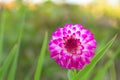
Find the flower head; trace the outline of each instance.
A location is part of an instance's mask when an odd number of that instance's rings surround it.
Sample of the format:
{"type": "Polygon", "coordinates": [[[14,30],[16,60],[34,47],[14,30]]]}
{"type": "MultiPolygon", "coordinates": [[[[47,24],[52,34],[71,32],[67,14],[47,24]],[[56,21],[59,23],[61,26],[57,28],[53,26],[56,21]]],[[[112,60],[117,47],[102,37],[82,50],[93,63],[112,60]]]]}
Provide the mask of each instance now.
{"type": "Polygon", "coordinates": [[[90,59],[94,56],[94,51],[96,47],[96,40],[94,39],[94,35],[87,29],[86,29],[80,24],[74,24],[76,25],[71,24],[67,24],[62,28],[58,28],[52,35],[52,37],[49,43],[50,57],[54,59],[55,59],[55,60],[60,66],[70,69],[82,69],[86,64],[90,63],[90,59]]]}

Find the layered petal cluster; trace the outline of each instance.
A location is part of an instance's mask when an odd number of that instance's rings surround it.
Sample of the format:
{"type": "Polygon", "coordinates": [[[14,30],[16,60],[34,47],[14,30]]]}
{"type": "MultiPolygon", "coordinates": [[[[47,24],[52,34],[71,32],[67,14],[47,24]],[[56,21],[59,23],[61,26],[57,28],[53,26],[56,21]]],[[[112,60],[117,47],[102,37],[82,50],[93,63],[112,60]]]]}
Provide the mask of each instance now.
{"type": "Polygon", "coordinates": [[[85,65],[90,63],[91,58],[93,57],[95,53],[94,53],[96,46],[96,40],[94,38],[94,34],[92,34],[89,30],[85,28],[80,24],[67,24],[62,28],[58,28],[52,35],[52,37],[49,43],[50,57],[54,59],[60,66],[70,69],[82,69],[85,65]]]}

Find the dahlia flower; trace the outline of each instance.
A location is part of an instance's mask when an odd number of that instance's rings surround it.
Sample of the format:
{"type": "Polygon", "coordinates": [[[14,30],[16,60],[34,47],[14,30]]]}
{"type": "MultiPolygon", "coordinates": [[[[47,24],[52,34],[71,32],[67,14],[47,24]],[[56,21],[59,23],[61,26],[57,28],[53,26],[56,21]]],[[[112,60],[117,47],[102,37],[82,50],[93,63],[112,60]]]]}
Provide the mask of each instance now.
{"type": "Polygon", "coordinates": [[[90,63],[91,58],[93,57],[95,53],[93,52],[95,52],[96,44],[96,40],[94,38],[94,34],[89,31],[89,30],[85,28],[80,24],[67,24],[62,28],[58,28],[52,35],[52,37],[49,43],[50,57],[54,59],[59,65],[68,69],[82,69],[85,65],[90,63]]]}

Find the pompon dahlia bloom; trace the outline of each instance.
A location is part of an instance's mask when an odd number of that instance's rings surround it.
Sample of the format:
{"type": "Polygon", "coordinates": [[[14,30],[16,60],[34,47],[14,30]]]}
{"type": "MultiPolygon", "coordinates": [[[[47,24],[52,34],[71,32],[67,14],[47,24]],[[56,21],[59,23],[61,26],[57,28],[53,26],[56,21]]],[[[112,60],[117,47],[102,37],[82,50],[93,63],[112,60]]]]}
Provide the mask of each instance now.
{"type": "Polygon", "coordinates": [[[52,35],[52,37],[49,43],[50,57],[54,59],[55,59],[55,60],[60,66],[70,69],[82,69],[86,64],[90,63],[90,59],[94,56],[94,51],[96,47],[96,40],[94,39],[94,35],[87,29],[86,29],[80,24],[74,24],[76,25],[71,24],[67,24],[62,28],[58,28],[52,35]]]}

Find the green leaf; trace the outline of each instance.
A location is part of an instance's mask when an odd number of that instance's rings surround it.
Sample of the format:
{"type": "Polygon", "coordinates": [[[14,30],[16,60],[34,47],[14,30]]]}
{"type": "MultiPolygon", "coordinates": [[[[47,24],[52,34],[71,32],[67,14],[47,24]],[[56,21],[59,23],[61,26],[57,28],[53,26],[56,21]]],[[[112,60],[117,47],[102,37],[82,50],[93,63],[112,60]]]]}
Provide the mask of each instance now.
{"type": "Polygon", "coordinates": [[[8,69],[13,59],[13,58],[15,55],[17,49],[17,45],[15,45],[8,55],[3,64],[1,68],[0,75],[0,80],[4,80],[4,77],[7,72],[8,69]]]}
{"type": "Polygon", "coordinates": [[[74,72],[72,70],[68,70],[67,77],[68,75],[68,80],[73,80],[74,76],[74,72]]]}
{"type": "Polygon", "coordinates": [[[99,70],[95,78],[93,79],[96,80],[102,80],[103,77],[107,70],[113,62],[114,58],[112,58],[99,70]]]}
{"type": "MultiPolygon", "coordinates": [[[[101,50],[106,43],[107,40],[105,39],[103,40],[97,44],[96,52],[97,52],[101,50]]],[[[97,54],[98,53],[96,53],[96,54],[97,54]]]]}
{"type": "Polygon", "coordinates": [[[0,61],[1,63],[1,58],[3,51],[2,53],[3,47],[3,43],[4,35],[5,23],[5,9],[3,9],[2,14],[1,20],[0,31],[0,61]]]}
{"type": "Polygon", "coordinates": [[[22,15],[21,27],[20,25],[20,29],[19,33],[20,31],[18,38],[18,47],[16,51],[16,55],[15,56],[12,64],[11,67],[10,71],[8,75],[8,80],[14,80],[15,79],[15,75],[17,67],[17,63],[18,59],[20,46],[23,32],[25,23],[25,14],[22,15]]]}
{"type": "Polygon", "coordinates": [[[43,62],[45,54],[45,53],[47,46],[48,34],[46,31],[43,44],[41,49],[39,58],[38,63],[35,74],[34,79],[35,80],[40,80],[40,77],[42,69],[43,62]]]}
{"type": "Polygon", "coordinates": [[[108,69],[112,64],[117,55],[119,54],[120,50],[120,44],[117,49],[113,54],[112,56],[111,54],[111,57],[104,66],[104,67],[101,68],[103,69],[100,69],[95,77],[95,79],[93,80],[102,80],[102,79],[104,75],[108,69]]]}
{"type": "Polygon", "coordinates": [[[17,67],[18,54],[19,54],[18,50],[17,48],[16,54],[12,63],[11,68],[8,75],[8,80],[14,80],[15,76],[16,67],[17,67]]]}
{"type": "Polygon", "coordinates": [[[94,68],[96,64],[103,56],[111,46],[113,43],[116,37],[116,36],[106,44],[101,50],[97,53],[96,54],[93,58],[90,64],[87,65],[80,71],[79,72],[77,75],[78,78],[79,76],[79,80],[82,80],[89,75],[93,68],[94,68]]]}

